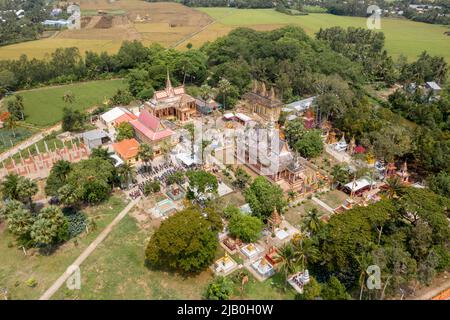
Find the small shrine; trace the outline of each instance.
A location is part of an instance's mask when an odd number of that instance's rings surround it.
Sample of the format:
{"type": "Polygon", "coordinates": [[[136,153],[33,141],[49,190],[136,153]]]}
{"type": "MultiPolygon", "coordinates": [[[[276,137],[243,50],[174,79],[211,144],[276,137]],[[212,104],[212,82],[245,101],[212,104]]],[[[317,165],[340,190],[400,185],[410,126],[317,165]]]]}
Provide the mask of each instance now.
{"type": "Polygon", "coordinates": [[[234,252],[239,248],[242,244],[241,240],[237,239],[233,239],[229,237],[228,237],[222,241],[223,244],[227,249],[233,253],[234,252]]]}
{"type": "Polygon", "coordinates": [[[227,275],[235,270],[238,266],[238,264],[229,256],[227,252],[225,252],[225,255],[216,261],[214,265],[214,271],[216,274],[223,275],[227,275]]]}
{"type": "Polygon", "coordinates": [[[249,259],[252,259],[257,257],[261,251],[259,248],[252,243],[251,243],[241,248],[242,253],[249,259]]]}
{"type": "Polygon", "coordinates": [[[329,144],[333,144],[337,143],[336,134],[334,131],[330,131],[327,136],[326,143],[329,144]]]}
{"type": "Polygon", "coordinates": [[[310,282],[310,279],[309,272],[306,268],[306,270],[297,273],[291,276],[288,280],[289,283],[298,293],[303,294],[303,290],[304,286],[310,282]]]}
{"type": "Polygon", "coordinates": [[[313,129],[315,126],[315,121],[314,112],[310,109],[308,109],[305,113],[304,118],[303,116],[304,122],[304,127],[307,129],[313,129]]]}
{"type": "Polygon", "coordinates": [[[173,184],[166,193],[172,200],[177,201],[184,198],[185,197],[185,193],[181,187],[177,184],[173,184]]]}
{"type": "Polygon", "coordinates": [[[353,136],[349,143],[347,147],[347,152],[349,155],[353,155],[355,153],[356,143],[354,136],[353,136]]]}
{"type": "Polygon", "coordinates": [[[393,162],[389,162],[386,168],[386,172],[385,176],[387,177],[391,177],[395,175],[396,173],[397,168],[393,162]]]}
{"type": "Polygon", "coordinates": [[[265,259],[273,266],[275,266],[277,264],[277,260],[278,254],[277,250],[275,246],[270,246],[267,253],[266,252],[265,259]]]}
{"type": "Polygon", "coordinates": [[[262,258],[252,263],[252,267],[256,272],[257,270],[258,275],[266,279],[267,278],[273,275],[275,272],[273,265],[267,261],[265,257],[262,258]]]}
{"type": "Polygon", "coordinates": [[[348,145],[345,139],[345,136],[344,133],[338,143],[335,144],[334,149],[339,152],[343,152],[347,150],[348,145]]]}
{"type": "Polygon", "coordinates": [[[408,170],[407,163],[406,160],[400,169],[397,173],[397,176],[399,176],[403,184],[404,183],[409,183],[410,172],[409,174],[408,170]]]}
{"type": "Polygon", "coordinates": [[[281,224],[282,222],[282,219],[276,208],[275,207],[272,214],[268,219],[268,224],[271,229],[274,234],[276,230],[281,224]]]}

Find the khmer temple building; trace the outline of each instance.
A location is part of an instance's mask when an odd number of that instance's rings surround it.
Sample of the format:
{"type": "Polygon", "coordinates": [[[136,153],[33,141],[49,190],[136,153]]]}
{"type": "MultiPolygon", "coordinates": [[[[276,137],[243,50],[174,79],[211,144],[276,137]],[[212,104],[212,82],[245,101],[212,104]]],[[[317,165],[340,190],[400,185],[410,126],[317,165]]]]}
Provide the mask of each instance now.
{"type": "Polygon", "coordinates": [[[254,79],[252,91],[247,93],[243,95],[243,101],[244,105],[248,110],[250,112],[255,113],[259,116],[268,121],[271,119],[275,119],[275,121],[278,121],[281,111],[283,104],[276,96],[275,90],[272,86],[268,91],[265,84],[266,83],[259,83],[254,79]]]}
{"type": "Polygon", "coordinates": [[[293,190],[299,194],[304,194],[313,191],[317,186],[318,181],[315,171],[308,167],[305,159],[302,160],[296,153],[291,152],[286,141],[280,139],[279,136],[273,128],[273,121],[269,131],[274,135],[268,134],[266,138],[262,138],[259,134],[257,129],[245,135],[241,135],[237,137],[236,142],[237,147],[235,154],[238,163],[243,163],[250,169],[259,175],[268,177],[272,182],[276,183],[285,191],[293,190]]]}
{"type": "Polygon", "coordinates": [[[169,73],[167,73],[166,88],[155,92],[152,99],[144,103],[144,108],[148,110],[150,113],[158,118],[163,119],[177,120],[183,122],[185,122],[192,119],[193,115],[197,113],[196,106],[196,99],[186,93],[184,85],[173,87],[170,78],[169,73]]]}

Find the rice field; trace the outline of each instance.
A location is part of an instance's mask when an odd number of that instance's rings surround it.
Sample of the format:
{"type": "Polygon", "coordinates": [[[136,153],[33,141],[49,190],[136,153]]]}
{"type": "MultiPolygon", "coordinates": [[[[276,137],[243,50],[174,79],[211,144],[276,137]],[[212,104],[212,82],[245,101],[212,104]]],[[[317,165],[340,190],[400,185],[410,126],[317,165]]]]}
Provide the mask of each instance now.
{"type": "MultiPolygon", "coordinates": [[[[17,59],[23,54],[36,58],[44,58],[60,47],[79,47],[81,54],[88,50],[112,53],[117,52],[123,40],[139,40],[145,45],[159,43],[166,47],[175,47],[184,51],[189,42],[196,49],[206,42],[224,36],[237,27],[247,27],[262,31],[272,30],[287,25],[299,25],[312,37],[320,28],[327,28],[335,26],[347,27],[351,26],[366,28],[366,18],[339,16],[322,13],[311,13],[305,16],[292,16],[280,13],[272,9],[199,8],[195,9],[186,7],[176,3],[151,3],[133,0],[109,4],[104,0],[82,0],[81,5],[83,10],[88,13],[85,17],[87,26],[80,30],[65,30],[54,35],[49,38],[0,47],[0,59],[17,59]],[[115,14],[108,17],[91,16],[99,9],[108,10],[115,14]],[[112,25],[106,28],[100,19],[113,19],[104,22],[112,25]]],[[[449,27],[416,22],[404,19],[382,18],[380,31],[385,33],[387,51],[396,59],[401,53],[411,60],[415,59],[424,49],[433,55],[443,56],[450,63],[450,38],[445,33],[450,31],[449,27]]]]}
{"type": "MultiPolygon", "coordinates": [[[[321,28],[327,28],[335,26],[347,27],[351,26],[366,28],[366,18],[338,16],[320,13],[314,13],[304,16],[291,16],[277,12],[271,9],[244,9],[222,8],[199,8],[199,10],[211,16],[216,22],[205,30],[183,43],[179,47],[185,47],[188,42],[192,43],[196,48],[206,41],[212,40],[218,36],[223,36],[233,29],[240,26],[252,28],[259,30],[272,30],[289,24],[301,26],[306,33],[312,36],[321,28]]],[[[445,35],[445,32],[450,32],[450,27],[421,23],[404,19],[382,18],[380,31],[385,34],[387,51],[395,58],[402,54],[413,60],[424,50],[428,50],[429,54],[443,56],[450,63],[450,36],[445,35]]]]}

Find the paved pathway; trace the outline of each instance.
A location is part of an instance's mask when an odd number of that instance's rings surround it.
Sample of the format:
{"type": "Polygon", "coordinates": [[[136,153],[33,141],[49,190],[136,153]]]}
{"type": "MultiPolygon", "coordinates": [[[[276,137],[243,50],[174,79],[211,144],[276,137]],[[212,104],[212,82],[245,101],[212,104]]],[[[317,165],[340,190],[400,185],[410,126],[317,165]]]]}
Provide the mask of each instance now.
{"type": "MultiPolygon", "coordinates": [[[[135,205],[139,202],[140,198],[139,197],[128,204],[116,217],[99,235],[81,254],[73,263],[72,266],[76,266],[79,267],[90,255],[97,247],[108,235],[111,232],[115,225],[119,223],[135,205]]],[[[59,289],[67,280],[72,274],[66,270],[53,284],[38,300],[49,300],[59,289]]]]}
{"type": "Polygon", "coordinates": [[[328,205],[319,199],[315,197],[312,197],[312,200],[323,208],[327,211],[331,213],[334,213],[334,209],[332,208],[328,205]]]}

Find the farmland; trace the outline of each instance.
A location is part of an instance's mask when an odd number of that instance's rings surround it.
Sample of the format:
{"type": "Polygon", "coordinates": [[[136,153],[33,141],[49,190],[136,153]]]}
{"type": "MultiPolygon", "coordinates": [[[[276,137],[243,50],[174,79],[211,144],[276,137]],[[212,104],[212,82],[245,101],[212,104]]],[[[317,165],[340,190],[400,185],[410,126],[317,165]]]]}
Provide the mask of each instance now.
{"type": "Polygon", "coordinates": [[[64,107],[69,105],[65,103],[62,98],[65,93],[69,91],[74,94],[75,99],[71,107],[75,110],[85,110],[95,106],[101,105],[106,98],[110,98],[119,88],[124,88],[126,83],[122,80],[104,80],[100,81],[95,81],[59,86],[42,88],[19,92],[24,98],[25,116],[25,121],[33,125],[41,127],[48,126],[56,123],[62,119],[62,111],[64,107]]]}
{"type": "MultiPolygon", "coordinates": [[[[298,25],[304,29],[307,34],[312,35],[320,29],[334,26],[349,27],[366,27],[366,18],[339,16],[327,14],[314,13],[304,16],[289,16],[270,9],[243,9],[221,8],[199,8],[210,16],[217,22],[187,41],[197,47],[206,41],[210,41],[220,36],[226,35],[231,30],[240,26],[249,27],[258,30],[271,30],[289,24],[298,25]]],[[[449,27],[415,22],[408,20],[383,18],[381,22],[381,31],[385,33],[387,50],[394,58],[402,54],[411,59],[417,57],[423,50],[427,50],[430,54],[443,56],[450,62],[450,38],[444,33],[449,31],[449,27]]],[[[182,43],[179,47],[184,47],[187,43],[182,43]]]]}
{"type": "Polygon", "coordinates": [[[152,3],[136,0],[121,0],[111,3],[106,0],[81,0],[80,4],[82,15],[81,30],[63,30],[49,38],[7,46],[0,48],[0,59],[15,59],[25,52],[30,57],[43,58],[59,47],[78,47],[82,53],[88,50],[99,52],[104,51],[111,53],[117,52],[123,40],[138,40],[147,45],[156,42],[168,47],[187,37],[213,21],[208,15],[200,11],[192,9],[176,3],[152,3]],[[97,15],[98,10],[102,10],[105,14],[97,15]]]}
{"type": "MultiPolygon", "coordinates": [[[[211,41],[227,34],[232,30],[240,26],[249,27],[259,31],[272,30],[290,24],[301,26],[310,36],[320,29],[334,26],[349,27],[366,27],[366,18],[341,16],[319,13],[311,13],[305,16],[290,16],[268,9],[201,8],[197,9],[189,8],[176,3],[152,3],[136,0],[121,0],[110,3],[106,0],[81,0],[82,28],[78,30],[65,30],[45,39],[16,44],[0,48],[0,59],[10,59],[17,58],[24,53],[31,57],[43,58],[59,47],[78,47],[82,53],[88,50],[99,52],[104,51],[111,53],[117,52],[123,40],[138,40],[147,45],[157,42],[166,47],[175,47],[185,50],[188,43],[192,43],[197,48],[207,41],[211,41]],[[102,10],[105,14],[97,15],[98,10],[102,10]]],[[[443,56],[450,62],[450,37],[444,34],[450,28],[437,25],[421,23],[400,19],[382,18],[382,30],[385,34],[387,51],[395,58],[402,54],[413,60],[425,49],[431,54],[443,56]]]]}

